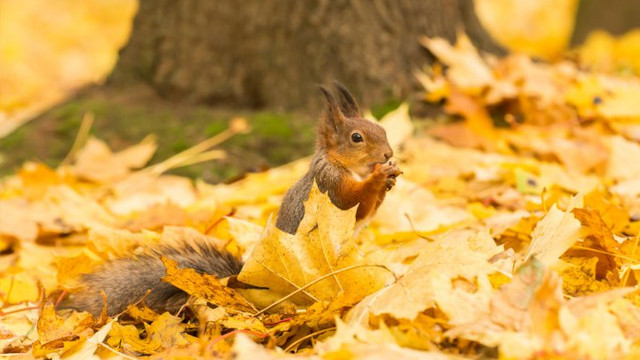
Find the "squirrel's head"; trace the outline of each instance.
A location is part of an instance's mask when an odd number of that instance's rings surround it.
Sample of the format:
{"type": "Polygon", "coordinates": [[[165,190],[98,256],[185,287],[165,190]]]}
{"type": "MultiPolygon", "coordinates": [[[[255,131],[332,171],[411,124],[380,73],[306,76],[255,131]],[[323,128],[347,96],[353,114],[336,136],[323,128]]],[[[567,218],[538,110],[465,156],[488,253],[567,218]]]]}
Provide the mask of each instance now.
{"type": "Polygon", "coordinates": [[[385,163],[393,156],[393,152],[388,142],[385,130],[379,125],[362,117],[357,103],[353,97],[343,85],[335,83],[339,96],[338,101],[324,85],[319,87],[325,98],[325,110],[318,130],[317,145],[319,149],[325,150],[330,160],[338,163],[362,177],[366,176],[372,172],[375,165],[385,163]]]}

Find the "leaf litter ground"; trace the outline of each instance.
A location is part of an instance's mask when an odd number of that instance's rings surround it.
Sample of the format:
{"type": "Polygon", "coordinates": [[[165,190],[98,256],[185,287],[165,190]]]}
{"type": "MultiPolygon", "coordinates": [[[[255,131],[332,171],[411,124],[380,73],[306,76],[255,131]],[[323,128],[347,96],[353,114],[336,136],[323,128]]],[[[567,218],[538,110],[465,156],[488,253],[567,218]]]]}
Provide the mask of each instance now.
{"type": "Polygon", "coordinates": [[[248,130],[245,123],[237,118],[225,133],[156,165],[143,168],[157,148],[152,137],[131,148],[115,153],[98,139],[90,138],[58,169],[27,162],[17,175],[3,178],[0,196],[0,270],[0,346],[4,354],[27,358],[186,357],[256,359],[291,357],[334,359],[371,358],[443,359],[448,358],[634,358],[640,355],[640,313],[638,292],[640,209],[640,80],[633,76],[581,70],[574,62],[540,63],[518,54],[499,59],[481,56],[463,36],[454,47],[440,39],[423,39],[423,43],[441,62],[417,74],[426,89],[425,101],[444,103],[444,110],[458,120],[437,123],[416,131],[404,105],[382,119],[404,173],[370,225],[354,234],[354,210],[340,211],[317,188],[312,191],[298,235],[288,235],[274,228],[272,217],[287,189],[307,170],[308,158],[225,185],[214,185],[163,174],[168,168],[222,157],[225,153],[210,149],[231,135],[248,130]],[[79,275],[95,270],[105,260],[142,252],[154,244],[207,240],[245,260],[245,266],[237,278],[218,279],[180,268],[165,258],[166,280],[193,296],[178,313],[156,314],[140,301],[115,318],[54,309],[57,301],[70,292],[80,291],[79,275]]]}

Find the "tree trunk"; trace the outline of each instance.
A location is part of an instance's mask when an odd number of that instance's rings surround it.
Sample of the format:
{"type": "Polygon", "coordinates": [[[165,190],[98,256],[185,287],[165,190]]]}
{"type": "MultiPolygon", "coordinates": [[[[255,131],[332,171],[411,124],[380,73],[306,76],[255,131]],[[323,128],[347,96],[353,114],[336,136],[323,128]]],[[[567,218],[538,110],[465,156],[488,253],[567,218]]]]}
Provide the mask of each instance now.
{"type": "Polygon", "coordinates": [[[247,106],[254,108],[296,108],[318,103],[316,84],[337,80],[348,86],[365,106],[407,97],[419,88],[412,73],[434,59],[417,42],[422,35],[439,36],[454,41],[458,29],[465,28],[472,39],[483,50],[496,53],[502,51],[482,28],[474,13],[472,0],[233,0],[141,0],[129,43],[121,52],[119,61],[109,81],[112,85],[122,86],[140,81],[150,84],[163,96],[202,103],[247,106]]]}
{"type": "Polygon", "coordinates": [[[576,24],[570,44],[574,46],[583,43],[590,32],[598,29],[605,30],[615,35],[620,35],[634,28],[640,27],[640,0],[581,0],[578,9],[576,17],[576,24]]]}

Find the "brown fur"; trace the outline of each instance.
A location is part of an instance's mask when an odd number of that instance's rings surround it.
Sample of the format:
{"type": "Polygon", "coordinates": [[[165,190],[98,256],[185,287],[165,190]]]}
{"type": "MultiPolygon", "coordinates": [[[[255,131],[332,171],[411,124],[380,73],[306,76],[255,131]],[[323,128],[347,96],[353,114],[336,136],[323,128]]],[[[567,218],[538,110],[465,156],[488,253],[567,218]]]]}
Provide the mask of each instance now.
{"type": "Polygon", "coordinates": [[[394,155],[387,139],[385,130],[377,124],[362,118],[357,104],[349,92],[341,84],[336,84],[340,97],[339,104],[326,87],[320,87],[326,99],[325,112],[318,127],[316,150],[308,173],[293,186],[284,197],[275,226],[284,231],[294,235],[304,215],[304,201],[307,199],[314,180],[322,192],[328,192],[329,197],[336,206],[344,210],[359,205],[356,216],[358,222],[364,221],[373,215],[384,199],[386,193],[395,183],[395,178],[402,172],[392,163],[386,163],[394,155]],[[365,141],[355,143],[351,137],[354,132],[359,133],[365,141]]]}

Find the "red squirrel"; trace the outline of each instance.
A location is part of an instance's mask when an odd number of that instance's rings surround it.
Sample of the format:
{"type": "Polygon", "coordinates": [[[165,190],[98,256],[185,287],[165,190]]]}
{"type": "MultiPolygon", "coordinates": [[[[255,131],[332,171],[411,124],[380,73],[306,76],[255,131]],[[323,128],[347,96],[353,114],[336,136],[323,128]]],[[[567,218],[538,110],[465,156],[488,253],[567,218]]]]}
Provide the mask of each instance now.
{"type": "MultiPolygon", "coordinates": [[[[334,204],[341,209],[348,209],[358,205],[356,220],[360,224],[370,218],[381,204],[387,191],[395,185],[395,179],[401,172],[395,164],[387,161],[394,155],[384,129],[374,122],[363,119],[356,101],[343,85],[335,84],[340,96],[338,102],[325,86],[319,87],[325,98],[325,110],[317,132],[316,151],[307,174],[286,193],[278,214],[276,228],[294,235],[304,215],[304,203],[315,180],[321,192],[326,192],[334,204]]],[[[185,243],[159,245],[142,255],[120,258],[106,262],[95,271],[82,276],[83,290],[73,294],[60,305],[65,308],[87,311],[98,316],[104,307],[101,291],[107,295],[107,315],[112,316],[124,312],[127,306],[144,298],[145,303],[152,309],[158,312],[169,311],[175,313],[185,304],[189,297],[187,293],[161,280],[165,275],[165,267],[161,261],[162,257],[170,258],[183,268],[192,268],[201,273],[212,274],[220,278],[238,274],[243,264],[230,254],[202,241],[185,243]]]]}
{"type": "Polygon", "coordinates": [[[327,193],[334,205],[343,210],[357,206],[356,221],[361,224],[373,216],[384,199],[386,192],[394,186],[396,177],[402,173],[394,162],[387,162],[394,155],[387,139],[385,130],[377,124],[362,117],[358,104],[345,87],[335,83],[340,96],[338,102],[325,86],[320,87],[326,101],[325,110],[318,128],[315,153],[308,172],[286,193],[278,214],[276,228],[294,235],[304,215],[304,203],[315,180],[318,185],[319,190],[327,193]]]}

